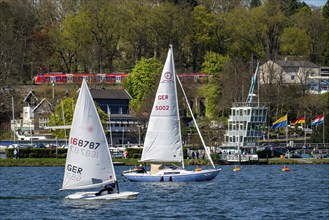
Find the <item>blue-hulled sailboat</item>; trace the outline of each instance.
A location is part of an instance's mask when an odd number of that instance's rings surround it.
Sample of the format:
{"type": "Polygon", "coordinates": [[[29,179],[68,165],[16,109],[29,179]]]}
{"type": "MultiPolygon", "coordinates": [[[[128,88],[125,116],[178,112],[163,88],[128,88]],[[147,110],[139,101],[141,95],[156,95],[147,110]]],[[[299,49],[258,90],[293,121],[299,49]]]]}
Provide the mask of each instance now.
{"type": "MultiPolygon", "coordinates": [[[[188,170],[184,168],[183,152],[177,95],[176,84],[176,78],[181,86],[182,87],[178,77],[176,76],[174,63],[172,46],[170,46],[165,64],[162,73],[159,86],[155,97],[155,101],[153,107],[150,117],[142,154],[141,162],[152,162],[150,171],[138,172],[141,170],[129,170],[122,173],[126,180],[137,182],[177,182],[200,181],[208,181],[214,179],[221,170],[216,168],[211,158],[209,150],[205,145],[192,113],[191,109],[187,102],[188,106],[205,149],[206,154],[212,165],[212,169],[203,169],[199,168],[194,170],[188,170]],[[181,167],[175,166],[166,166],[165,163],[171,163],[173,162],[177,162],[181,163],[181,167]]],[[[184,90],[183,91],[186,101],[187,99],[184,90]]]]}

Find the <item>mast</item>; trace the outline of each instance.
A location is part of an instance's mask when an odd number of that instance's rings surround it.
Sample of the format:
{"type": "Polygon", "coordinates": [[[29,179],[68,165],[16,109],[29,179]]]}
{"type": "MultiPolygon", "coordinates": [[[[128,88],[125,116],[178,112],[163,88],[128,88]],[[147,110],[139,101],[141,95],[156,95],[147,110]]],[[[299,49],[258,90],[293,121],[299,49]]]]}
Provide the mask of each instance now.
{"type": "MultiPolygon", "coordinates": [[[[172,64],[173,70],[172,68],[173,73],[174,87],[176,90],[176,95],[175,100],[177,108],[176,107],[177,114],[177,118],[179,121],[180,117],[178,105],[178,99],[176,81],[176,77],[180,83],[177,75],[176,74],[174,61],[173,52],[173,48],[171,44],[170,43],[171,57],[172,64]]],[[[181,127],[180,122],[178,122],[179,131],[179,135],[181,148],[182,159],[181,164],[182,164],[182,168],[185,168],[184,161],[183,147],[182,144],[181,127]]]]}
{"type": "Polygon", "coordinates": [[[324,118],[323,123],[323,143],[325,146],[325,115],[323,111],[323,120],[324,118]]]}
{"type": "Polygon", "coordinates": [[[107,112],[109,120],[109,124],[110,136],[110,145],[113,146],[112,133],[111,126],[110,113],[111,115],[110,110],[110,109],[108,105],[107,106],[107,112]]]}
{"type": "Polygon", "coordinates": [[[66,142],[66,146],[68,146],[66,132],[66,127],[65,129],[66,124],[65,119],[64,109],[63,102],[61,102],[62,106],[61,104],[62,110],[62,117],[64,125],[64,133],[66,142]]]}
{"type": "Polygon", "coordinates": [[[257,84],[259,80],[257,79],[258,77],[259,61],[257,63],[256,69],[254,75],[251,80],[251,83],[250,88],[246,102],[248,103],[252,103],[253,99],[255,86],[256,86],[258,87],[257,89],[258,93],[258,103],[259,103],[259,86],[257,86],[259,84],[257,84]]]}
{"type": "Polygon", "coordinates": [[[304,121],[305,123],[303,124],[304,132],[304,146],[306,146],[306,131],[305,133],[306,126],[306,115],[304,111],[304,121]]]}
{"type": "Polygon", "coordinates": [[[13,136],[14,144],[16,142],[15,137],[16,133],[15,135],[16,129],[15,117],[14,110],[14,97],[12,97],[12,111],[13,121],[14,127],[13,125],[14,131],[13,136]]]}
{"type": "Polygon", "coordinates": [[[207,148],[205,143],[198,126],[197,124],[191,108],[188,102],[188,101],[187,97],[180,80],[178,76],[176,75],[177,80],[179,83],[183,93],[185,99],[187,103],[188,108],[192,117],[193,121],[195,125],[201,140],[206,152],[207,156],[211,163],[213,168],[215,169],[215,166],[212,159],[210,155],[209,149],[207,148]]]}

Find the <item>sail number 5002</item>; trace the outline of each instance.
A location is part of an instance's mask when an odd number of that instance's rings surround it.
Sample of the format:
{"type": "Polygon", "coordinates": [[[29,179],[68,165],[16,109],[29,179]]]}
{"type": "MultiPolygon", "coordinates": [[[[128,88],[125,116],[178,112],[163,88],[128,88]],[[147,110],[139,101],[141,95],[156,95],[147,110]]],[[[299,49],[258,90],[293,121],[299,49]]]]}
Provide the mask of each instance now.
{"type": "Polygon", "coordinates": [[[70,142],[73,146],[74,145],[81,147],[86,148],[86,147],[90,149],[97,149],[99,147],[100,143],[87,141],[72,137],[70,140],[70,142]]]}
{"type": "Polygon", "coordinates": [[[155,106],[155,110],[169,110],[169,106],[167,105],[163,105],[165,106],[155,106]]]}

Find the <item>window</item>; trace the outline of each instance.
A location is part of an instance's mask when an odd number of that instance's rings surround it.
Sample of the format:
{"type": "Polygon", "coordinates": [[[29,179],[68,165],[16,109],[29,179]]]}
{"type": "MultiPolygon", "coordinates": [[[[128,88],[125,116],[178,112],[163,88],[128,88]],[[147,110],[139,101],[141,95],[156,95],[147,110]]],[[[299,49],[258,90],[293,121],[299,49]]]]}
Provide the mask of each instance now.
{"type": "Polygon", "coordinates": [[[40,128],[44,128],[44,127],[48,126],[49,120],[49,118],[40,118],[39,121],[39,126],[40,128]]]}

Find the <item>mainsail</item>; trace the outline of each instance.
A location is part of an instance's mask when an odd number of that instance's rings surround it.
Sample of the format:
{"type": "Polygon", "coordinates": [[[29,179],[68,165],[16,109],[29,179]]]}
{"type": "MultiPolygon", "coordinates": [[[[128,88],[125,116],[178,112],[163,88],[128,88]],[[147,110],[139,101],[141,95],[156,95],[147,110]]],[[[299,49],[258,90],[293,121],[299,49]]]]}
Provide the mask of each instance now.
{"type": "Polygon", "coordinates": [[[108,144],[99,116],[85,79],[84,78],[76,105],[73,118],[69,139],[69,143],[64,176],[62,187],[63,190],[70,189],[82,189],[98,187],[111,182],[115,182],[116,178],[111,156],[109,151],[108,144]]]}
{"type": "Polygon", "coordinates": [[[180,162],[183,160],[183,156],[181,134],[178,106],[175,71],[172,47],[170,47],[162,73],[161,78],[150,117],[144,143],[144,146],[141,161],[146,162],[180,162]]]}

